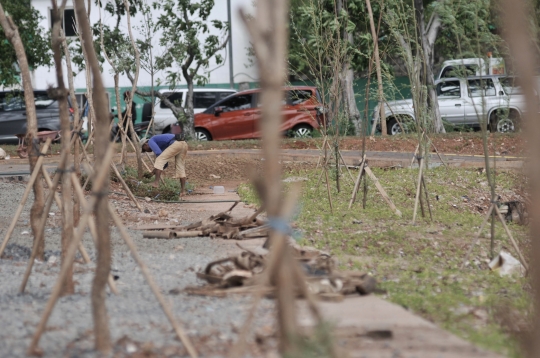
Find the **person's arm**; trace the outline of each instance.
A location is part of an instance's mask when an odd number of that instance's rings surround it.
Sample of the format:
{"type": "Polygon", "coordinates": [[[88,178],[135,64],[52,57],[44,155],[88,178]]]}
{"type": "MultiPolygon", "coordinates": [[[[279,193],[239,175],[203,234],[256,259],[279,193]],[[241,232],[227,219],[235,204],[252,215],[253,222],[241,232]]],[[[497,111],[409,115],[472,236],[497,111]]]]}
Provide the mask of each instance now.
{"type": "Polygon", "coordinates": [[[159,156],[162,152],[162,151],[155,141],[151,138],[148,143],[151,149],[156,156],[156,157],[159,156]]]}

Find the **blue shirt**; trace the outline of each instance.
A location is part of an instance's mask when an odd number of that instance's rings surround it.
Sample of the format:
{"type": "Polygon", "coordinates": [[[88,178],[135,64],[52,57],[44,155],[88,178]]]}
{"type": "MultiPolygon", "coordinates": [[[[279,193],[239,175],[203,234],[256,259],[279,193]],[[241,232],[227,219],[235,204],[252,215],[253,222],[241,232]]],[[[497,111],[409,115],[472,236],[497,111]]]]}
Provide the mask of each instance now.
{"type": "Polygon", "coordinates": [[[171,144],[175,141],[175,135],[173,134],[162,134],[160,135],[156,135],[151,138],[148,143],[151,149],[157,157],[158,156],[171,144]]]}

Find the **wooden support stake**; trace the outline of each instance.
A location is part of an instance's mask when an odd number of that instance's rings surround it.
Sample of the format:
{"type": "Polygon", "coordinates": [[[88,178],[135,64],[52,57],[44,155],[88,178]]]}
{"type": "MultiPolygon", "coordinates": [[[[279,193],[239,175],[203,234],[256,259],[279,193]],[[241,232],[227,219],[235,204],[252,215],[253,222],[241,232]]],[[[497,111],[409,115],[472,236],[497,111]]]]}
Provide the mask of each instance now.
{"type": "MultiPolygon", "coordinates": [[[[72,172],[71,178],[74,190],[76,195],[79,199],[79,203],[85,203],[86,201],[84,197],[84,194],[81,187],[76,174],[72,172]]],[[[91,215],[89,218],[88,225],[94,244],[97,250],[97,231],[94,218],[91,215]]],[[[109,275],[108,283],[111,290],[115,295],[119,294],[115,284],[114,279],[110,273],[109,275]]],[[[89,256],[87,262],[91,262],[89,256]]],[[[80,246],[84,248],[81,242],[80,246]]]]}
{"type": "Polygon", "coordinates": [[[369,167],[369,166],[365,165],[364,170],[366,173],[374,183],[376,187],[384,199],[397,216],[401,217],[402,213],[396,207],[384,189],[381,185],[378,180],[369,167]]]}
{"type": "Polygon", "coordinates": [[[492,203],[489,208],[486,216],[485,216],[483,221],[479,229],[476,234],[472,244],[467,252],[464,260],[462,264],[461,269],[463,269],[464,268],[467,261],[473,248],[477,243],[481,234],[481,233],[488,221],[492,214],[494,206],[492,203]]]}
{"type": "Polygon", "coordinates": [[[354,178],[345,161],[343,156],[342,155],[341,151],[338,148],[338,153],[341,159],[341,160],[347,171],[348,172],[352,182],[354,183],[355,182],[354,178]]]}
{"type": "MultiPolygon", "coordinates": [[[[67,263],[72,262],[87,225],[90,217],[93,213],[94,207],[98,197],[93,195],[84,207],[84,212],[80,220],[79,225],[66,253],[59,275],[52,292],[47,303],[40,321],[38,325],[27,352],[28,355],[34,355],[38,353],[37,347],[40,339],[45,329],[47,322],[60,295],[64,281],[67,275],[71,265],[67,263]]],[[[100,167],[93,183],[95,192],[100,192],[106,179],[107,170],[107,166],[104,165],[100,167]]],[[[108,162],[112,159],[113,149],[112,144],[108,149],[105,155],[104,162],[108,162]]]]}
{"type": "Polygon", "coordinates": [[[355,202],[357,194],[361,181],[364,172],[364,168],[366,157],[365,153],[362,159],[362,160],[362,161],[360,165],[359,173],[356,181],[348,208],[349,209],[351,209],[353,203],[355,202]]]}
{"type": "Polygon", "coordinates": [[[502,224],[504,229],[506,233],[510,239],[512,244],[518,255],[522,264],[528,272],[528,266],[521,252],[508,227],[507,226],[505,221],[496,204],[493,204],[494,210],[502,224]]]}
{"type": "MultiPolygon", "coordinates": [[[[87,264],[91,262],[91,260],[86,250],[82,244],[81,242],[79,245],[79,251],[82,255],[83,259],[87,264]]],[[[42,170],[43,176],[50,190],[52,190],[53,183],[48,173],[45,168],[45,167],[42,166],[42,170]]],[[[55,201],[60,211],[62,207],[62,203],[58,194],[55,191],[53,192],[55,201]]]]}
{"type": "Polygon", "coordinates": [[[0,257],[1,257],[13,232],[19,218],[21,214],[27,199],[38,176],[40,172],[43,163],[44,157],[43,155],[47,153],[48,148],[51,143],[51,139],[48,138],[42,148],[41,153],[44,154],[39,157],[34,167],[34,170],[28,182],[18,207],[7,230],[6,234],[2,243],[0,247],[0,257]]]}
{"type": "Polygon", "coordinates": [[[143,209],[136,199],[117,169],[115,164],[111,161],[111,167],[116,175],[120,181],[125,191],[128,196],[133,202],[136,205],[140,212],[141,212],[145,211],[143,209]]]}
{"type": "Polygon", "coordinates": [[[416,193],[415,200],[412,223],[414,224],[416,219],[417,210],[420,197],[421,181],[422,176],[423,172],[423,158],[420,158],[419,165],[419,172],[417,184],[417,189],[416,193]]]}
{"type": "Polygon", "coordinates": [[[146,280],[164,312],[179,338],[186,348],[190,356],[194,358],[198,356],[196,351],[189,338],[184,331],[180,324],[175,318],[173,313],[152,277],[147,266],[138,254],[136,247],[119,217],[109,202],[109,212],[123,239],[129,248],[134,259],[139,266],[146,280]]]}
{"type": "Polygon", "coordinates": [[[430,215],[430,220],[433,220],[431,206],[430,207],[429,195],[427,189],[427,187],[425,183],[425,179],[426,178],[422,177],[422,181],[423,189],[425,196],[429,213],[430,215]]]}

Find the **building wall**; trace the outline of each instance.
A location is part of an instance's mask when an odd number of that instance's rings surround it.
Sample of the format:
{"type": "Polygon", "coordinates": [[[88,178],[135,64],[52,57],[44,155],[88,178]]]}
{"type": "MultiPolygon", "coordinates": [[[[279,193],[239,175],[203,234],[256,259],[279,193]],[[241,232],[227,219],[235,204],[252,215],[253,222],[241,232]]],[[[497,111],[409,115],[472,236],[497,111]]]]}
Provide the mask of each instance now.
{"type": "MultiPolygon", "coordinates": [[[[233,71],[235,83],[256,81],[257,72],[255,67],[247,67],[249,63],[248,51],[249,43],[249,38],[246,30],[239,15],[239,9],[243,8],[250,12],[253,7],[253,0],[231,0],[233,59],[233,71]]],[[[228,48],[221,50],[221,54],[225,59],[225,63],[219,66],[212,62],[208,68],[209,74],[209,85],[228,85],[230,77],[228,48]]],[[[43,89],[56,84],[54,68],[40,67],[33,72],[34,88],[43,89]]],[[[44,17],[40,25],[45,29],[50,31],[50,12],[51,4],[50,0],[32,0],[32,4],[44,17]]],[[[209,20],[216,19],[227,22],[227,0],[216,0],[215,5],[209,20]]],[[[108,63],[103,63],[103,77],[106,88],[114,88],[114,80],[111,68],[108,63]]],[[[84,69],[78,69],[74,80],[76,89],[82,90],[86,88],[86,74],[84,69]]],[[[142,15],[137,14],[131,21],[134,37],[139,38],[143,37],[136,28],[143,22],[142,15]]],[[[146,87],[151,85],[150,75],[141,69],[137,86],[146,87]]],[[[90,21],[92,25],[99,21],[100,15],[94,1],[92,3],[90,21]]],[[[116,20],[102,10],[101,14],[104,23],[114,27],[116,20]]],[[[154,37],[155,53],[162,54],[165,50],[159,46],[159,33],[154,37]]],[[[120,87],[131,87],[131,83],[126,76],[120,76],[120,87]]],[[[155,76],[160,79],[162,84],[166,84],[166,73],[162,71],[155,76]]],[[[124,16],[122,26],[123,30],[127,35],[127,21],[124,16]]],[[[160,10],[152,10],[156,21],[160,14],[160,10]]],[[[72,0],[68,0],[66,8],[73,8],[72,0]]],[[[110,0],[103,0],[104,5],[110,0]]],[[[220,34],[216,30],[213,34],[220,34]]],[[[186,83],[181,81],[180,85],[186,83]]],[[[148,0],[150,4],[153,0],[148,0]]]]}

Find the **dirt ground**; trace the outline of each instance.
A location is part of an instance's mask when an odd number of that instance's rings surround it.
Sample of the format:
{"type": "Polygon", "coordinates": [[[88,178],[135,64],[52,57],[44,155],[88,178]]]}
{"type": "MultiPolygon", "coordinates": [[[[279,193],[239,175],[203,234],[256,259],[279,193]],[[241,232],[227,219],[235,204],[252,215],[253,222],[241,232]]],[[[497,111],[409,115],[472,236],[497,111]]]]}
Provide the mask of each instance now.
{"type": "MultiPolygon", "coordinates": [[[[441,153],[471,155],[483,155],[482,134],[477,132],[464,133],[457,132],[444,134],[436,134],[429,136],[433,144],[441,153]]],[[[366,150],[371,151],[387,151],[414,152],[418,142],[418,137],[414,135],[384,136],[366,137],[366,150]]],[[[515,134],[489,134],[488,142],[490,155],[520,156],[525,154],[526,143],[521,133],[515,134]]],[[[260,149],[260,140],[243,140],[239,141],[210,142],[190,144],[190,150],[229,149],[237,148],[248,149],[260,149]]],[[[284,139],[281,148],[286,149],[315,149],[321,146],[323,138],[307,138],[305,139],[284,139]]],[[[363,138],[350,136],[340,138],[340,150],[359,150],[362,146],[363,138]]]]}

